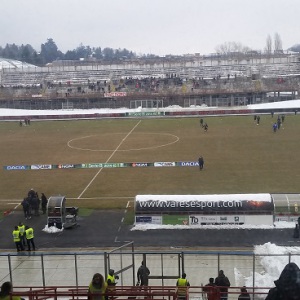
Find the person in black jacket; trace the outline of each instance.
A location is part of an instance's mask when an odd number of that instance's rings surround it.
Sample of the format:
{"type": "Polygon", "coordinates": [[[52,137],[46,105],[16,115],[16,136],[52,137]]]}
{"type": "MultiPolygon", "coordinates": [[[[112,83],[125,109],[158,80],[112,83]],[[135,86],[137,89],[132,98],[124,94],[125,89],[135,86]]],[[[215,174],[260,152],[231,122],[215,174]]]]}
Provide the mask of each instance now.
{"type": "Polygon", "coordinates": [[[275,287],[270,289],[268,294],[265,300],[299,300],[300,298],[300,270],[298,266],[294,263],[290,263],[285,266],[278,280],[274,281],[275,285],[275,287]]]}
{"type": "Polygon", "coordinates": [[[216,277],[215,281],[215,285],[220,288],[220,300],[227,300],[228,296],[228,287],[230,287],[230,282],[228,278],[225,275],[223,270],[220,270],[219,273],[218,277],[216,277]]]}
{"type": "Polygon", "coordinates": [[[146,266],[144,261],[142,261],[141,265],[138,270],[137,275],[137,277],[139,285],[144,286],[148,286],[148,278],[150,274],[150,272],[147,266],[146,266]]]}
{"type": "Polygon", "coordinates": [[[44,193],[41,193],[41,202],[42,210],[43,214],[46,214],[47,209],[47,205],[48,201],[47,198],[44,193]]]}
{"type": "Polygon", "coordinates": [[[204,160],[203,156],[200,156],[198,160],[199,165],[199,169],[202,170],[204,166],[204,160]]]}

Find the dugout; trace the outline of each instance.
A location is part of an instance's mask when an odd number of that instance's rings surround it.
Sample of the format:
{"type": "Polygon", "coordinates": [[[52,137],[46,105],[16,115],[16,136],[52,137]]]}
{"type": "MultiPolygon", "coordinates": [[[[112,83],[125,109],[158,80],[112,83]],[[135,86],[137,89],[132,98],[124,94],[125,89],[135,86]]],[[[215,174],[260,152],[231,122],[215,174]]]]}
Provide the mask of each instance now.
{"type": "Polygon", "coordinates": [[[160,225],[202,225],[233,224],[240,225],[244,224],[251,225],[274,225],[274,203],[271,194],[263,193],[258,194],[229,194],[207,195],[137,195],[135,198],[135,224],[139,224],[144,223],[160,225]]]}
{"type": "Polygon", "coordinates": [[[276,194],[272,194],[272,196],[274,203],[274,207],[275,221],[280,221],[293,222],[298,223],[298,219],[300,216],[300,194],[290,193],[278,193],[276,194]]]}
{"type": "Polygon", "coordinates": [[[47,217],[48,227],[52,226],[56,226],[57,228],[62,229],[66,219],[66,205],[65,207],[66,200],[65,196],[52,196],[48,199],[47,210],[47,217]]]}

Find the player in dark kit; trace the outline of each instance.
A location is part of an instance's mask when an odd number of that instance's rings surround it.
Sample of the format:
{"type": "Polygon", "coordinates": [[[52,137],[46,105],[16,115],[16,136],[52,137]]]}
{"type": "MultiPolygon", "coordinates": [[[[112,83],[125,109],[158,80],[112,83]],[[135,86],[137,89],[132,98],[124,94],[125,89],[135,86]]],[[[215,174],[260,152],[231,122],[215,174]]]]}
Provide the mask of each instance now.
{"type": "Polygon", "coordinates": [[[204,166],[204,160],[202,156],[200,156],[198,160],[199,164],[199,169],[202,170],[204,166]]]}

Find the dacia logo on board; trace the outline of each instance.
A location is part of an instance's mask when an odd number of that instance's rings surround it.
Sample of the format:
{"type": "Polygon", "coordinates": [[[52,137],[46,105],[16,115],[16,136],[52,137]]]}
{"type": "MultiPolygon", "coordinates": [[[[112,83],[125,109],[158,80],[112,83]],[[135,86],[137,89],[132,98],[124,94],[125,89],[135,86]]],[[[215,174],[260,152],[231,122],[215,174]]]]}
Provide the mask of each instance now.
{"type": "Polygon", "coordinates": [[[195,166],[199,166],[199,164],[200,163],[191,161],[189,162],[181,162],[181,166],[190,166],[194,167],[195,166]]]}
{"type": "Polygon", "coordinates": [[[6,170],[24,170],[27,168],[24,166],[20,166],[16,165],[18,166],[6,166],[6,170]]]}

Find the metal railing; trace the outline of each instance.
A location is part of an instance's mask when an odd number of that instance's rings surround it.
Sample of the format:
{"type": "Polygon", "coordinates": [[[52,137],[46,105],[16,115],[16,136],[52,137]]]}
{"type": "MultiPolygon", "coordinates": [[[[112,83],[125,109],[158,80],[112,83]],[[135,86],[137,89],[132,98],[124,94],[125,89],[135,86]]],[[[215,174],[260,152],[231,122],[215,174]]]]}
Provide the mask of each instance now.
{"type": "MultiPolygon", "coordinates": [[[[208,292],[204,292],[204,286],[192,286],[187,289],[185,295],[179,294],[177,288],[173,286],[146,286],[148,287],[132,286],[116,287],[113,292],[99,293],[94,293],[92,294],[88,292],[88,287],[84,286],[77,287],[67,286],[63,286],[59,287],[55,286],[45,288],[43,287],[19,287],[15,288],[11,296],[18,296],[29,300],[58,299],[85,300],[90,296],[91,299],[98,299],[102,296],[110,300],[134,299],[169,300],[204,300],[208,299],[208,292]]],[[[247,288],[247,292],[249,293],[251,299],[264,299],[268,293],[270,287],[265,287],[261,288],[247,288]]],[[[241,292],[241,287],[230,287],[228,290],[228,299],[237,299],[241,292]]],[[[216,295],[220,296],[218,287],[215,287],[216,295]]]]}

